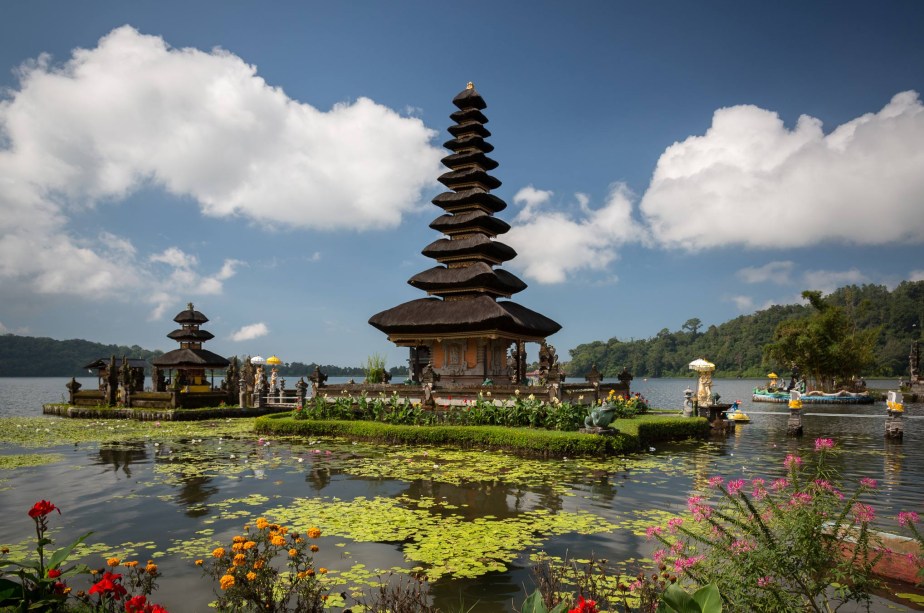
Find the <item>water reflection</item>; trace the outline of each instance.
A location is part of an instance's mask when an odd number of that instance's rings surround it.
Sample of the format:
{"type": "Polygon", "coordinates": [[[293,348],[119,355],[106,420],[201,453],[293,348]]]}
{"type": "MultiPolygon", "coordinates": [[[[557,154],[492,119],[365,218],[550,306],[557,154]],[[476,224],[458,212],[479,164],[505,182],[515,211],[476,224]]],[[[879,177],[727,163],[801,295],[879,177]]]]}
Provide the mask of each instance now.
{"type": "Polygon", "coordinates": [[[97,455],[98,459],[95,463],[97,465],[110,466],[114,472],[122,472],[126,477],[131,478],[132,474],[131,468],[132,464],[140,464],[146,462],[148,458],[147,448],[144,442],[137,442],[133,443],[128,442],[117,445],[104,446],[100,448],[97,455]]]}

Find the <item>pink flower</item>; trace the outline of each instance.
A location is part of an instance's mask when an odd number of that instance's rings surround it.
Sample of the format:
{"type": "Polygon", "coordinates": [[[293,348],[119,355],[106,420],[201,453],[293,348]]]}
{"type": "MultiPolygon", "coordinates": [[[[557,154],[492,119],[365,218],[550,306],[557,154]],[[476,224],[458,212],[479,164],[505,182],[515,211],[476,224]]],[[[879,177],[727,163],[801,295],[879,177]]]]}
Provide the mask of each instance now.
{"type": "Polygon", "coordinates": [[[784,465],[786,468],[791,470],[795,468],[801,467],[803,462],[801,457],[792,454],[788,454],[784,461],[784,465]]]}
{"type": "Polygon", "coordinates": [[[729,494],[733,495],[737,493],[741,490],[745,483],[744,479],[736,479],[738,480],[729,481],[727,485],[727,489],[729,494]]]}
{"type": "Polygon", "coordinates": [[[716,488],[720,486],[724,481],[723,477],[719,476],[713,476],[708,479],[708,483],[709,487],[716,488]]]}
{"type": "Polygon", "coordinates": [[[875,489],[879,486],[875,479],[865,477],[860,480],[860,485],[871,489],[875,489]]]}
{"type": "Polygon", "coordinates": [[[680,572],[695,565],[703,559],[704,559],[704,555],[699,555],[686,558],[678,558],[674,563],[674,568],[676,572],[680,572]]]}
{"type": "Polygon", "coordinates": [[[733,554],[738,555],[751,551],[752,551],[756,548],[755,544],[749,541],[743,540],[736,540],[731,544],[730,548],[733,554]]]}
{"type": "Polygon", "coordinates": [[[653,554],[653,559],[656,564],[660,564],[667,554],[667,551],[663,549],[657,549],[653,554]]]}
{"type": "Polygon", "coordinates": [[[852,511],[856,522],[861,523],[869,523],[875,519],[875,510],[870,506],[859,502],[854,504],[852,511]]]}
{"type": "Polygon", "coordinates": [[[771,490],[778,491],[788,487],[789,483],[787,479],[783,478],[775,479],[771,486],[771,490]]]}
{"type": "Polygon", "coordinates": [[[649,526],[646,531],[646,536],[650,541],[654,536],[662,533],[662,528],[659,526],[649,526]]]}
{"type": "Polygon", "coordinates": [[[804,492],[793,494],[789,502],[790,506],[795,507],[809,505],[812,501],[812,497],[810,493],[804,492]]]}
{"type": "Polygon", "coordinates": [[[758,577],[757,583],[759,587],[766,587],[772,583],[773,582],[771,577],[769,576],[764,576],[759,578],[758,577]]]}
{"type": "Polygon", "coordinates": [[[902,526],[909,526],[915,524],[919,521],[919,515],[915,512],[899,512],[897,517],[898,523],[902,526]]]}
{"type": "Polygon", "coordinates": [[[834,443],[833,439],[827,438],[819,438],[815,440],[815,451],[817,452],[834,448],[834,443]]]}
{"type": "Polygon", "coordinates": [[[668,519],[667,525],[668,523],[668,528],[671,533],[675,533],[684,520],[678,517],[668,519]]]}

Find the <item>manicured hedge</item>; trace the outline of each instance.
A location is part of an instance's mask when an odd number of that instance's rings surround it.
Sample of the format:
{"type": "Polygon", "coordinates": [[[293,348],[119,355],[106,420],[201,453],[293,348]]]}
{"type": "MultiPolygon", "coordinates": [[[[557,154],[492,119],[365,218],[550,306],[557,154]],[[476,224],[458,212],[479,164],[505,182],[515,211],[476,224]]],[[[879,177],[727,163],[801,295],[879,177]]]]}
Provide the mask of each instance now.
{"type": "Polygon", "coordinates": [[[395,444],[416,444],[449,445],[465,448],[495,449],[530,455],[552,457],[575,456],[603,456],[635,452],[652,442],[704,436],[710,429],[705,419],[647,416],[617,421],[612,425],[621,431],[614,435],[598,435],[527,428],[510,428],[495,426],[415,426],[393,425],[369,421],[295,420],[288,413],[257,418],[254,429],[260,433],[309,437],[333,436],[395,444]]]}

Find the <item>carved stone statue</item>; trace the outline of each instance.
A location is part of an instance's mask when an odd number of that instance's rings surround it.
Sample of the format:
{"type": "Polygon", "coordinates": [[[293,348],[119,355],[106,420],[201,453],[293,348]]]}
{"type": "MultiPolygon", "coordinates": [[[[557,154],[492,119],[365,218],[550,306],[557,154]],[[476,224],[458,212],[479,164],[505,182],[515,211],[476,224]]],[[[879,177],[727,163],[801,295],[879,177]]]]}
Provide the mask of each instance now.
{"type": "Polygon", "coordinates": [[[591,369],[585,377],[585,380],[594,385],[598,385],[602,379],[602,374],[598,371],[595,363],[592,363],[591,369]]]}
{"type": "Polygon", "coordinates": [[[609,403],[604,404],[591,410],[590,414],[586,417],[584,422],[586,428],[607,428],[614,418],[616,410],[616,406],[609,403]]]}
{"type": "Polygon", "coordinates": [[[275,391],[278,386],[278,369],[274,366],[271,371],[270,382],[270,390],[275,391]]]}
{"type": "Polygon", "coordinates": [[[73,376],[71,381],[66,384],[66,388],[69,390],[69,400],[70,404],[74,404],[76,394],[82,386],[73,376]]]}
{"type": "Polygon", "coordinates": [[[258,387],[265,379],[265,375],[264,370],[262,365],[258,365],[255,371],[254,378],[254,388],[258,387]]]}
{"type": "Polygon", "coordinates": [[[323,387],[329,376],[321,372],[320,368],[317,364],[313,373],[309,378],[312,382],[315,388],[323,387]]]}
{"type": "Polygon", "coordinates": [[[429,384],[431,385],[439,381],[439,374],[434,371],[432,364],[432,360],[430,360],[424,367],[421,373],[421,382],[425,384],[429,384]]]}

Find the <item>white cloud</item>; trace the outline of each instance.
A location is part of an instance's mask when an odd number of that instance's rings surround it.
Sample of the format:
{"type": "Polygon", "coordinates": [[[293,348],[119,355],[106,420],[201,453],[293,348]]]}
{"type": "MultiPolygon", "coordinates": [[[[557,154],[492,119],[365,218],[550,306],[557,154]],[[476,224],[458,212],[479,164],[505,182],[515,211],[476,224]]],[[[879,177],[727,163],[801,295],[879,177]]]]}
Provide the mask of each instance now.
{"type": "Polygon", "coordinates": [[[776,113],[749,105],[718,109],[707,132],[672,145],[662,154],[640,208],[656,240],[665,246],[692,250],[737,245],[764,248],[808,247],[827,241],[869,245],[924,242],[924,137],[924,109],[916,91],[899,92],[879,113],[869,113],[840,126],[826,136],[818,119],[802,115],[793,129],[788,129],[776,113]]]}
{"type": "Polygon", "coordinates": [[[785,285],[790,283],[790,275],[795,265],[793,261],[774,261],[759,267],[747,267],[739,270],[736,274],[743,281],[750,284],[756,284],[769,282],[781,285],[785,285]]]}
{"type": "Polygon", "coordinates": [[[265,336],[269,333],[269,330],[265,323],[261,322],[246,325],[236,331],[230,336],[230,340],[235,341],[242,341],[251,340],[265,336]]]}
{"type": "Polygon", "coordinates": [[[191,296],[221,294],[223,290],[223,282],[233,277],[241,261],[233,259],[225,260],[220,270],[212,275],[203,275],[196,270],[199,265],[198,258],[175,247],[169,247],[162,252],[149,256],[149,262],[156,264],[164,264],[171,269],[163,286],[168,287],[170,291],[162,290],[148,297],[149,301],[156,304],[149,317],[150,320],[160,319],[166,311],[167,307],[191,296]]]}
{"type": "Polygon", "coordinates": [[[918,281],[924,281],[924,269],[920,269],[918,270],[914,270],[909,273],[909,281],[915,282],[918,281]]]}
{"type": "Polygon", "coordinates": [[[732,296],[728,299],[734,303],[737,309],[742,312],[751,312],[754,308],[754,302],[752,298],[748,296],[740,295],[732,296]]]}
{"type": "Polygon", "coordinates": [[[803,275],[803,283],[807,289],[820,291],[824,294],[830,293],[837,289],[846,285],[868,283],[870,279],[856,268],[845,271],[838,271],[818,270],[806,271],[803,275]]]}
{"type": "MultiPolygon", "coordinates": [[[[240,216],[269,227],[360,231],[393,227],[418,204],[422,189],[432,184],[439,173],[440,151],[429,143],[435,135],[420,119],[407,117],[364,97],[323,111],[290,98],[258,76],[255,68],[225,50],[172,49],[160,37],[143,35],[126,25],[105,35],[94,49],[77,49],[64,64],[54,65],[46,54],[19,67],[19,88],[8,90],[0,103],[0,281],[26,290],[104,298],[150,287],[157,263],[172,268],[170,281],[191,282],[193,264],[177,262],[175,252],[138,256],[130,242],[104,231],[96,241],[73,238],[68,222],[88,208],[113,205],[140,188],[154,186],[196,202],[204,214],[216,217],[240,216]]],[[[205,294],[219,291],[219,282],[234,273],[232,264],[205,286],[205,294]]]]}
{"type": "Polygon", "coordinates": [[[531,186],[521,189],[514,197],[514,203],[523,207],[514,220],[511,231],[500,239],[518,251],[518,256],[508,264],[528,278],[544,284],[564,282],[570,275],[583,270],[603,270],[618,257],[617,249],[625,244],[643,240],[642,231],[632,219],[631,193],[624,184],[615,184],[611,189],[606,202],[598,209],[589,208],[587,195],[576,194],[578,214],[573,215],[560,211],[546,211],[541,215],[535,214],[538,208],[547,208],[553,195],[551,191],[538,190],[531,186]]]}

